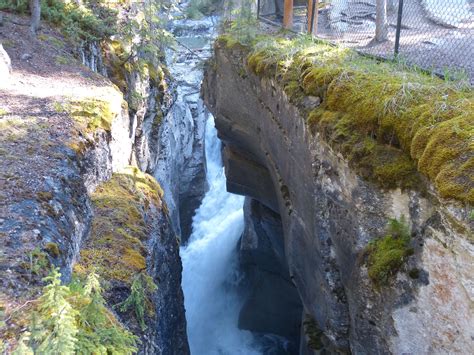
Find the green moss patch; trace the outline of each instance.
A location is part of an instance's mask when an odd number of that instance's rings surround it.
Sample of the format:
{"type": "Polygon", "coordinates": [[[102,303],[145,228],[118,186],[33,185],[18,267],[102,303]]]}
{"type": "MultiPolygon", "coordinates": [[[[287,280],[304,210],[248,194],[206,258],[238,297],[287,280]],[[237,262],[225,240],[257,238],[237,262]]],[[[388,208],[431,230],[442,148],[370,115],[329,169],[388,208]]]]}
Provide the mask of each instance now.
{"type": "Polygon", "coordinates": [[[347,158],[351,166],[365,178],[378,183],[383,187],[422,188],[421,175],[425,176],[433,183],[441,197],[454,199],[474,204],[474,96],[471,88],[422,73],[399,63],[383,62],[364,57],[349,49],[332,46],[305,36],[298,36],[293,38],[258,36],[250,46],[245,47],[227,33],[216,42],[229,48],[243,47],[247,54],[247,66],[258,76],[275,78],[293,102],[307,115],[307,121],[313,132],[321,134],[333,147],[347,158]],[[321,103],[319,107],[310,112],[306,112],[301,100],[308,95],[321,97],[321,103]]]}
{"type": "Polygon", "coordinates": [[[387,285],[392,277],[398,272],[404,263],[407,257],[413,254],[413,250],[410,246],[410,235],[409,228],[405,223],[403,219],[399,221],[395,219],[391,219],[388,224],[387,233],[384,237],[379,238],[369,243],[365,251],[369,277],[376,286],[380,286],[387,285]]]}
{"type": "Polygon", "coordinates": [[[80,274],[87,274],[91,269],[95,269],[102,278],[107,281],[116,281],[123,282],[130,286],[135,275],[140,273],[146,269],[146,259],[147,253],[145,245],[148,238],[149,230],[145,220],[146,214],[152,204],[157,208],[162,208],[161,198],[164,192],[154,178],[134,167],[130,167],[119,173],[115,173],[111,180],[99,186],[92,195],[92,200],[94,207],[94,217],[89,238],[81,251],[81,258],[74,268],[80,274]]]}
{"type": "Polygon", "coordinates": [[[44,249],[51,257],[56,258],[60,255],[60,250],[58,245],[57,244],[57,243],[52,242],[48,242],[44,247],[44,249]]]}
{"type": "Polygon", "coordinates": [[[313,350],[323,350],[324,346],[322,339],[324,334],[317,324],[313,317],[308,314],[306,314],[303,321],[304,332],[308,339],[308,347],[313,350]]]}
{"type": "Polygon", "coordinates": [[[89,98],[78,101],[72,101],[63,107],[79,125],[83,129],[90,133],[100,129],[107,131],[111,130],[112,122],[116,115],[111,110],[111,102],[89,98]]]}

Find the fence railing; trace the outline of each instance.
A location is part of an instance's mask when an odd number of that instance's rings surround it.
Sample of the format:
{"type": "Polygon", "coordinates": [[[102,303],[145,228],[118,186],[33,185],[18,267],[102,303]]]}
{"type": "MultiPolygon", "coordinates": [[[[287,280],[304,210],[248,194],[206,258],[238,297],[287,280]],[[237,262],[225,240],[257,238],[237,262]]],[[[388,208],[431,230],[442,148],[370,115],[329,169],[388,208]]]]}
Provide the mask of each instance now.
{"type": "Polygon", "coordinates": [[[260,20],[277,26],[281,26],[294,31],[310,33],[315,36],[333,43],[354,48],[362,53],[386,59],[398,59],[438,74],[466,80],[474,85],[474,0],[257,0],[257,14],[260,20]]]}

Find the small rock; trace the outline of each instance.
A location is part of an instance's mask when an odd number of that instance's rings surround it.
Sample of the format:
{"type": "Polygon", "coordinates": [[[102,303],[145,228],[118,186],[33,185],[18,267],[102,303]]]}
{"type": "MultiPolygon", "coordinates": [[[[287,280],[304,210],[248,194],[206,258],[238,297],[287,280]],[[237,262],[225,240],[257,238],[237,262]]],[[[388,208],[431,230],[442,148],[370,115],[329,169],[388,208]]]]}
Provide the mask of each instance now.
{"type": "Polygon", "coordinates": [[[24,61],[30,60],[32,57],[32,55],[28,53],[25,53],[21,55],[20,59],[24,61]]]}
{"type": "Polygon", "coordinates": [[[11,71],[11,61],[9,56],[5,50],[4,49],[1,43],[0,44],[0,77],[9,79],[8,78],[11,71]]]}
{"type": "Polygon", "coordinates": [[[308,96],[304,98],[303,103],[303,104],[306,108],[311,109],[315,108],[320,105],[321,101],[322,100],[318,97],[314,96],[308,96]]]}

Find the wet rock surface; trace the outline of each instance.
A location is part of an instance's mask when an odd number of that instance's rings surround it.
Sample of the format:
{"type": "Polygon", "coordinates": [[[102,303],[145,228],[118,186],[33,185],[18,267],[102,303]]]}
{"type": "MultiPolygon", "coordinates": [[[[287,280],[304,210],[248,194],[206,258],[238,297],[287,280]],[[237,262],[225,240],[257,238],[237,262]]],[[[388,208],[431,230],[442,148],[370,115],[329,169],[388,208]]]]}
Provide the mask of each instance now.
{"type": "Polygon", "coordinates": [[[190,353],[187,338],[186,324],[183,294],[181,287],[182,264],[179,254],[179,241],[175,233],[170,220],[166,214],[162,214],[157,222],[157,233],[151,237],[159,236],[152,248],[152,252],[149,258],[149,271],[152,276],[158,280],[158,286],[159,290],[154,300],[156,307],[156,313],[155,322],[149,325],[152,339],[152,347],[143,349],[144,354],[168,354],[185,355],[190,353]]]}
{"type": "Polygon", "coordinates": [[[159,148],[159,155],[154,171],[154,175],[163,187],[173,224],[177,229],[177,233],[181,235],[184,244],[191,233],[192,218],[208,187],[205,175],[206,168],[204,154],[204,131],[208,113],[200,98],[200,87],[202,79],[201,65],[211,54],[211,42],[216,30],[215,25],[212,17],[201,20],[175,20],[170,25],[170,29],[177,38],[178,43],[175,50],[167,52],[167,63],[176,86],[177,93],[175,101],[165,116],[158,134],[159,148]]]}
{"type": "MultiPolygon", "coordinates": [[[[248,70],[245,61],[246,53],[239,48],[224,48],[217,44],[214,62],[208,67],[203,87],[205,101],[215,117],[219,135],[226,145],[224,157],[229,191],[247,195],[279,213],[282,223],[284,252],[290,276],[296,287],[308,319],[314,321],[314,326],[302,330],[303,353],[326,351],[359,354],[453,352],[465,353],[472,346],[472,293],[473,257],[472,231],[462,208],[439,199],[432,189],[427,196],[415,191],[385,191],[361,179],[340,155],[336,154],[319,135],[313,135],[305,124],[305,119],[274,80],[258,78],[248,70]],[[362,257],[369,241],[384,235],[388,218],[399,218],[404,215],[412,232],[410,246],[414,250],[398,274],[385,287],[375,287],[369,277],[362,257]],[[307,342],[312,338],[318,341],[307,342]]],[[[317,98],[306,102],[310,106],[318,104],[317,98]]]]}
{"type": "Polygon", "coordinates": [[[269,333],[279,335],[289,340],[288,349],[290,353],[296,353],[298,348],[302,309],[302,305],[296,289],[290,277],[284,252],[283,233],[280,216],[257,201],[247,198],[244,207],[245,229],[240,242],[239,259],[246,280],[248,292],[244,298],[244,302],[239,317],[239,328],[248,330],[258,333],[269,333]]]}

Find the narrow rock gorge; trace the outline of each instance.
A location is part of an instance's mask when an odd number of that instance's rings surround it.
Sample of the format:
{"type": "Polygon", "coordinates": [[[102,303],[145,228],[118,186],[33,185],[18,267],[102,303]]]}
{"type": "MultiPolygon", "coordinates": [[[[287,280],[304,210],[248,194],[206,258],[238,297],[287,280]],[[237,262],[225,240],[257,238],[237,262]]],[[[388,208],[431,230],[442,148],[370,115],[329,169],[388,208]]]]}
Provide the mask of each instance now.
{"type": "Polygon", "coordinates": [[[472,222],[469,218],[469,209],[458,203],[443,199],[426,181],[426,190],[392,188],[388,189],[361,177],[344,156],[335,149],[323,135],[311,129],[306,121],[306,112],[322,106],[326,97],[321,88],[321,96],[305,96],[296,103],[277,77],[257,75],[251,61],[251,50],[230,39],[224,38],[216,42],[214,61],[207,67],[202,95],[215,117],[219,136],[224,143],[224,158],[227,180],[227,189],[231,192],[247,196],[245,207],[246,224],[240,247],[240,259],[250,279],[251,292],[240,314],[240,326],[255,331],[289,335],[296,330],[295,321],[301,322],[300,354],[318,353],[324,349],[330,353],[382,354],[423,353],[439,352],[464,353],[472,346],[472,283],[473,267],[472,222]],[[411,229],[410,250],[402,269],[387,286],[376,286],[370,278],[364,259],[368,244],[374,237],[383,235],[389,218],[404,218],[411,229]]]}
{"type": "Polygon", "coordinates": [[[470,88],[394,63],[361,57],[356,52],[255,22],[249,3],[239,1],[238,12],[226,1],[142,2],[43,2],[42,26],[32,34],[21,2],[0,1],[0,290],[0,354],[17,354],[310,355],[341,354],[470,354],[474,337],[474,211],[473,96],[470,88]]]}

